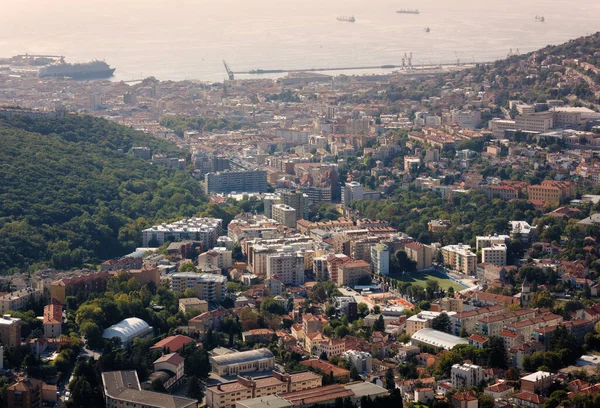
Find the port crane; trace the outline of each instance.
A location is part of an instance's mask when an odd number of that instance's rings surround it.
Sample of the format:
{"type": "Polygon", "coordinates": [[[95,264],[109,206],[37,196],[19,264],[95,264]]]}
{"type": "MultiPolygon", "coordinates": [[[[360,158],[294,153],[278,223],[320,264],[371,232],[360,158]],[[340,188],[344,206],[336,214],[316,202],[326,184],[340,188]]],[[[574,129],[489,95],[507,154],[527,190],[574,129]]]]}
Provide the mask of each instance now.
{"type": "Polygon", "coordinates": [[[230,81],[235,79],[234,73],[230,68],[225,60],[223,60],[223,63],[228,75],[230,81]]]}

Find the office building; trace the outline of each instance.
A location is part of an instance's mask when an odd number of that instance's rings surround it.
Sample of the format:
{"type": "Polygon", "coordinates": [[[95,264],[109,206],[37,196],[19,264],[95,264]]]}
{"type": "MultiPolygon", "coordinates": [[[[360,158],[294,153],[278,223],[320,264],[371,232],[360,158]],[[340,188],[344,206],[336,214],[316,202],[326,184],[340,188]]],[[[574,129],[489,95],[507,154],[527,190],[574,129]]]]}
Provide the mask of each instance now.
{"type": "Polygon", "coordinates": [[[260,193],[267,192],[267,172],[264,170],[252,170],[248,171],[227,171],[205,174],[205,190],[207,194],[226,194],[234,192],[241,193],[260,193]]]}
{"type": "Polygon", "coordinates": [[[390,253],[390,249],[385,245],[380,243],[375,245],[371,246],[371,264],[373,269],[373,273],[380,275],[389,275],[390,253]]]}
{"type": "Polygon", "coordinates": [[[267,257],[267,277],[272,278],[276,276],[283,284],[296,286],[304,283],[304,275],[305,265],[304,258],[301,253],[294,252],[291,247],[285,247],[284,249],[273,254],[267,257]]]}
{"type": "Polygon", "coordinates": [[[176,294],[181,294],[187,289],[192,289],[200,300],[205,300],[209,302],[220,302],[224,300],[226,292],[226,286],[227,278],[223,275],[189,272],[180,272],[172,275],[171,280],[171,288],[176,294]]]}
{"type": "Polygon", "coordinates": [[[544,112],[540,113],[523,115],[518,115],[515,119],[515,128],[519,130],[529,131],[536,132],[544,132],[550,129],[554,126],[554,114],[551,112],[544,112]]]}
{"type": "Polygon", "coordinates": [[[296,228],[297,218],[297,213],[296,209],[288,205],[284,204],[273,204],[271,210],[272,214],[272,218],[276,221],[290,228],[296,228]]]}

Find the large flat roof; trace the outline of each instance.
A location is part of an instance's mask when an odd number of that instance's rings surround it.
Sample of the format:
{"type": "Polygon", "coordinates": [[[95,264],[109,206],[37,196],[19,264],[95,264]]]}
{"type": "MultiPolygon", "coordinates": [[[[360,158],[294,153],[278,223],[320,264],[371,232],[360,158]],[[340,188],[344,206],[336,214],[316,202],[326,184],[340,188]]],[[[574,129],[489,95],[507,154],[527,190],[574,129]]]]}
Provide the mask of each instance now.
{"type": "Polygon", "coordinates": [[[265,348],[261,348],[259,349],[246,351],[226,354],[212,357],[211,358],[215,363],[220,365],[237,364],[253,361],[269,358],[274,358],[273,353],[269,349],[265,348]]]}
{"type": "Polygon", "coordinates": [[[467,339],[459,337],[440,331],[429,328],[425,328],[420,330],[413,334],[411,339],[416,341],[450,350],[455,346],[461,344],[469,344],[467,339]]]}

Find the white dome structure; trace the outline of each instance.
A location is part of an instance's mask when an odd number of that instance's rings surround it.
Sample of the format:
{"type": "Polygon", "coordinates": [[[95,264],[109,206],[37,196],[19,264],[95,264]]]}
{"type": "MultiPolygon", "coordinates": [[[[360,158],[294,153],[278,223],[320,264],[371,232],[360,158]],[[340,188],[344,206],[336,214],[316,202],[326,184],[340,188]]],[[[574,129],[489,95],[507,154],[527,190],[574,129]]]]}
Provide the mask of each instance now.
{"type": "Polygon", "coordinates": [[[120,339],[122,344],[130,343],[135,338],[144,336],[152,331],[152,327],[147,324],[144,320],[134,317],[125,319],[122,321],[105,329],[102,336],[105,339],[110,339],[117,337],[120,339]]]}

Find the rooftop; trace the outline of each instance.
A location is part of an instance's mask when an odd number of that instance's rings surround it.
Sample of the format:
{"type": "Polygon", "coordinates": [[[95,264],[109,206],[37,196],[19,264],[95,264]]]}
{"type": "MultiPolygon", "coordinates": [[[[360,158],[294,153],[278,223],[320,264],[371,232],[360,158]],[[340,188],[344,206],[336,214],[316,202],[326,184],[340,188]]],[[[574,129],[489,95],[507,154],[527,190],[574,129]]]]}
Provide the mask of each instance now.
{"type": "Polygon", "coordinates": [[[221,365],[236,364],[253,361],[270,358],[274,358],[274,356],[270,350],[266,348],[261,348],[259,349],[246,351],[226,354],[217,356],[210,357],[214,363],[221,365]]]}
{"type": "Polygon", "coordinates": [[[411,338],[413,340],[449,350],[455,346],[459,344],[468,344],[468,340],[440,331],[429,328],[425,328],[420,330],[413,334],[411,338]]]}

